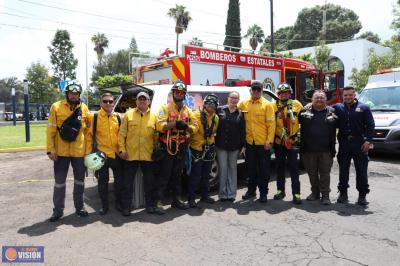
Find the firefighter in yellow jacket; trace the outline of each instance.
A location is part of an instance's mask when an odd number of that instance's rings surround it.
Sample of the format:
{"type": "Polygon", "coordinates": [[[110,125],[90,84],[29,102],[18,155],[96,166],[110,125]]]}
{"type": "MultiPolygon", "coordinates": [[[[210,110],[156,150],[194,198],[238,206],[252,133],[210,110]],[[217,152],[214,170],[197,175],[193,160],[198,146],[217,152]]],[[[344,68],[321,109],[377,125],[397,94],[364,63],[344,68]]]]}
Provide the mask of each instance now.
{"type": "Polygon", "coordinates": [[[198,206],[195,200],[196,192],[200,188],[201,197],[200,201],[211,204],[215,202],[215,200],[209,196],[209,177],[214,159],[216,154],[215,145],[215,136],[219,123],[219,118],[216,114],[216,110],[218,106],[218,97],[214,94],[209,94],[204,98],[203,105],[203,110],[199,110],[194,113],[198,128],[197,132],[191,136],[190,140],[191,160],[192,161],[189,185],[188,190],[189,207],[194,208],[198,206]]]}
{"type": "Polygon", "coordinates": [[[268,184],[270,173],[270,160],[271,154],[270,150],[274,142],[275,128],[275,118],[272,104],[262,97],[263,84],[259,81],[252,81],[250,90],[251,98],[243,101],[238,106],[243,113],[245,118],[246,136],[246,146],[245,155],[246,167],[249,175],[248,190],[242,197],[242,199],[249,199],[256,196],[256,189],[258,185],[260,195],[259,202],[263,203],[267,203],[268,184]]]}
{"type": "Polygon", "coordinates": [[[137,107],[126,112],[121,127],[119,135],[119,143],[120,157],[125,160],[124,167],[122,197],[122,214],[128,217],[131,213],[131,207],[133,196],[133,188],[134,178],[139,167],[140,167],[143,174],[146,210],[149,213],[163,214],[164,212],[157,208],[155,198],[155,187],[154,167],[151,156],[153,152],[156,139],[156,123],[157,119],[155,114],[151,113],[150,108],[150,98],[148,93],[143,91],[138,93],[136,103],[137,107]]]}
{"type": "Polygon", "coordinates": [[[91,114],[91,128],[88,132],[87,137],[91,147],[93,147],[93,152],[100,151],[105,157],[104,165],[95,173],[98,179],[98,191],[102,206],[98,213],[101,215],[105,215],[109,209],[108,191],[109,175],[109,169],[112,168],[114,179],[114,184],[115,206],[117,210],[121,211],[122,168],[122,161],[119,157],[118,139],[119,129],[121,122],[120,114],[113,113],[114,101],[114,96],[110,93],[103,93],[100,98],[100,104],[101,108],[95,116],[91,114]],[[95,135],[95,140],[93,139],[95,135]]]}
{"type": "Polygon", "coordinates": [[[159,144],[155,152],[154,158],[158,163],[159,169],[158,178],[159,186],[158,201],[163,198],[163,194],[170,182],[173,190],[173,200],[171,206],[180,209],[187,209],[188,205],[181,200],[182,188],[181,177],[187,156],[189,140],[189,136],[197,131],[197,125],[192,110],[183,103],[187,90],[186,85],[179,80],[176,81],[171,90],[173,100],[160,108],[157,120],[157,131],[160,133],[159,144]]]}
{"type": "Polygon", "coordinates": [[[287,163],[290,173],[293,199],[293,203],[298,204],[302,203],[300,196],[300,185],[297,159],[298,153],[297,145],[299,144],[298,136],[299,126],[298,115],[302,108],[302,104],[297,100],[291,99],[293,91],[290,85],[286,83],[280,83],[277,88],[277,93],[279,98],[273,106],[275,111],[276,125],[274,145],[277,168],[277,194],[273,196],[275,200],[281,200],[286,196],[285,191],[285,168],[287,163]]]}
{"type": "Polygon", "coordinates": [[[85,209],[83,200],[85,171],[84,158],[90,151],[90,147],[87,146],[86,135],[89,124],[89,112],[88,108],[85,104],[80,102],[80,95],[82,91],[81,85],[77,82],[73,81],[65,88],[66,99],[56,102],[51,106],[47,129],[47,155],[54,163],[54,172],[55,180],[53,198],[54,208],[50,221],[54,222],[60,219],[63,215],[65,204],[66,178],[70,164],[72,165],[74,178],[73,198],[77,216],[85,217],[89,214],[85,209]]]}

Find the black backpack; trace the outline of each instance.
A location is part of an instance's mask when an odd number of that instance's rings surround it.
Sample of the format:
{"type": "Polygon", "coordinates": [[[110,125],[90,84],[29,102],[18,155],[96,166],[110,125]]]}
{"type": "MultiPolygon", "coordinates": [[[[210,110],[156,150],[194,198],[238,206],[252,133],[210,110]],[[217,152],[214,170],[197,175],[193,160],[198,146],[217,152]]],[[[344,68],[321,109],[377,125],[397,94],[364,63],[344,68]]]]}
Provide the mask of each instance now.
{"type": "Polygon", "coordinates": [[[64,141],[71,142],[75,141],[77,137],[82,126],[82,115],[81,108],[78,108],[74,110],[74,111],[62,124],[60,128],[58,128],[59,133],[61,137],[64,141]]]}

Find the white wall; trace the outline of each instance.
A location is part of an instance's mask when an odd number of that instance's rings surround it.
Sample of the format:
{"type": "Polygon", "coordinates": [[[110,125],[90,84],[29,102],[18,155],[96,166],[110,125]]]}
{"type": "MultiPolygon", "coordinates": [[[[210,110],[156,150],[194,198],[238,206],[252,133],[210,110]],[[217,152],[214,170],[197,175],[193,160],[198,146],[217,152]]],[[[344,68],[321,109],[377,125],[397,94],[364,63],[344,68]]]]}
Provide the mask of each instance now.
{"type": "MultiPolygon", "coordinates": [[[[362,39],[358,39],[360,40],[356,40],[338,43],[330,44],[326,45],[331,49],[331,56],[339,58],[343,62],[344,68],[344,86],[350,85],[350,80],[347,78],[351,75],[351,71],[354,67],[359,70],[368,64],[368,57],[369,49],[373,49],[379,55],[385,54],[390,52],[390,48],[379,45],[369,41],[362,39]]],[[[296,49],[287,51],[283,51],[284,54],[290,52],[297,56],[305,54],[310,53],[314,56],[316,47],[308,47],[306,48],[296,49]]]]}

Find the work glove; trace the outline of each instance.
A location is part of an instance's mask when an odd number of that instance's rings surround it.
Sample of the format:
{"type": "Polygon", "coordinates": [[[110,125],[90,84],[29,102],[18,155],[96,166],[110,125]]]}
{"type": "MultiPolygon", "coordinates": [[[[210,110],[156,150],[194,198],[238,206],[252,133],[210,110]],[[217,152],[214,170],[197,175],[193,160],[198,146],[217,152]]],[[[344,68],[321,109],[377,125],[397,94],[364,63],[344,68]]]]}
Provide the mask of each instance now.
{"type": "Polygon", "coordinates": [[[188,127],[188,124],[183,121],[176,121],[176,123],[175,128],[179,130],[184,130],[188,129],[189,125],[188,127]]]}

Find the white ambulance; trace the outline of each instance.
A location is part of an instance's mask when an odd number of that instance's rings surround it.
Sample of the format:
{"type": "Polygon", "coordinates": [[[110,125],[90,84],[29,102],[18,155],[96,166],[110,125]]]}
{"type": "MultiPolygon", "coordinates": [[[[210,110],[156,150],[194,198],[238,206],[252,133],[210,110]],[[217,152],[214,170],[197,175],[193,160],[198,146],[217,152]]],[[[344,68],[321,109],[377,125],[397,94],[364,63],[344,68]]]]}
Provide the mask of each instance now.
{"type": "Polygon", "coordinates": [[[358,100],[370,106],[375,122],[375,128],[373,138],[374,151],[396,153],[400,154],[400,68],[380,70],[377,75],[371,75],[368,80],[368,83],[359,95],[358,100]]]}

